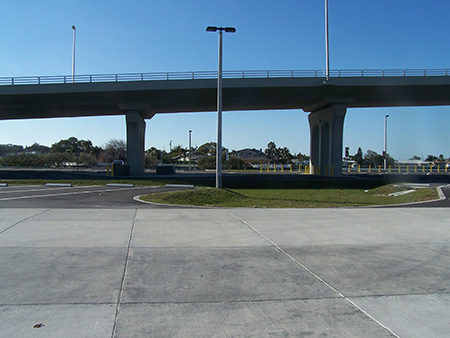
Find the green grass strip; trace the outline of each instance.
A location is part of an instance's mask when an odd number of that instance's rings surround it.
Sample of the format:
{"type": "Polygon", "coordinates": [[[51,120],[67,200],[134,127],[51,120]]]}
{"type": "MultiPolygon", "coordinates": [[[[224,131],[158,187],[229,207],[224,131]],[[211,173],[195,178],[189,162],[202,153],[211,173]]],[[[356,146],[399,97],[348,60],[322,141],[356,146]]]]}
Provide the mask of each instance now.
{"type": "Polygon", "coordinates": [[[141,199],[150,202],[177,205],[205,206],[214,207],[237,207],[260,208],[317,208],[340,207],[350,207],[384,205],[407,203],[439,199],[436,189],[430,188],[417,189],[415,192],[400,196],[388,196],[388,194],[403,189],[390,186],[386,186],[368,190],[356,189],[225,189],[221,190],[213,188],[205,188],[193,190],[177,192],[153,194],[141,197],[141,199]]]}

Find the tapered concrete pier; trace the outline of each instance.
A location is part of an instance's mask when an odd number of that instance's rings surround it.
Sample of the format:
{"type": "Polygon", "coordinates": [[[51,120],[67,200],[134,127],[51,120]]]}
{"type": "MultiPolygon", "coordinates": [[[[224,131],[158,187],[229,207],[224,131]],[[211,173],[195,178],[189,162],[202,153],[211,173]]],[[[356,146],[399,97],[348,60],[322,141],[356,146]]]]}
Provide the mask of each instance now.
{"type": "Polygon", "coordinates": [[[347,108],[344,104],[334,104],[330,106],[310,113],[308,117],[310,126],[310,152],[311,156],[310,165],[310,173],[328,176],[342,176],[342,160],[343,138],[343,130],[344,120],[347,108]]]}

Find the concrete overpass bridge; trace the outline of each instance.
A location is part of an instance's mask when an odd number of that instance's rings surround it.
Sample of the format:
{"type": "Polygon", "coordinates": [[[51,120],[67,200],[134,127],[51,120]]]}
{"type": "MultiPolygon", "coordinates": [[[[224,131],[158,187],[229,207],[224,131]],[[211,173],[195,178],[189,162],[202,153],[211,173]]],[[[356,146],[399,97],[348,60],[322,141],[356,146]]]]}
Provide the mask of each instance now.
{"type": "MultiPolygon", "coordinates": [[[[328,81],[323,71],[229,71],[223,73],[223,111],[289,109],[301,109],[309,113],[311,158],[311,172],[330,173],[325,168],[339,168],[334,175],[340,175],[343,143],[343,124],[347,108],[367,107],[420,106],[450,105],[450,69],[434,69],[430,70],[341,70],[331,71],[328,81]]],[[[118,115],[126,115],[128,162],[136,175],[144,171],[144,151],[145,119],[151,119],[155,114],[216,111],[217,72],[178,72],[174,73],[153,73],[98,75],[48,76],[0,78],[0,119],[18,119],[118,115]]]]}

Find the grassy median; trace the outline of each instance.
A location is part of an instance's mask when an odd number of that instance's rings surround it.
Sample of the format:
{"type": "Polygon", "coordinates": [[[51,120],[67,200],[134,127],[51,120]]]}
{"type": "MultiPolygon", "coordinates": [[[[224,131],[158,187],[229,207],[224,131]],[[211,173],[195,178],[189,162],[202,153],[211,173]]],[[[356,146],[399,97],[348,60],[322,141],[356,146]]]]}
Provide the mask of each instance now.
{"type": "Polygon", "coordinates": [[[238,207],[261,208],[312,208],[335,207],[352,207],[397,204],[433,200],[438,199],[438,194],[435,188],[427,188],[415,189],[414,192],[399,196],[388,196],[391,193],[407,189],[392,185],[388,185],[368,190],[358,189],[227,189],[203,188],[187,191],[153,194],[140,197],[142,200],[150,202],[168,204],[216,207],[238,207]]]}

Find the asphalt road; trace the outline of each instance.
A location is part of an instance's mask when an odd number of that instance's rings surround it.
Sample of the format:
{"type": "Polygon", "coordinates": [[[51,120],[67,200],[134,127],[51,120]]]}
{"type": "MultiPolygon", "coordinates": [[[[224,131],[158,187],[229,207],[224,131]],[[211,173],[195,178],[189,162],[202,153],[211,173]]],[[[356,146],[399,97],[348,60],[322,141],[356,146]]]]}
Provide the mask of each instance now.
{"type": "Polygon", "coordinates": [[[63,187],[36,185],[22,186],[16,186],[0,187],[0,208],[115,208],[149,208],[162,207],[135,201],[134,196],[161,192],[165,192],[178,190],[187,188],[170,188],[163,186],[148,186],[128,187],[116,186],[112,187],[108,186],[81,186],[63,187]]]}
{"type": "MultiPolygon", "coordinates": [[[[409,207],[425,207],[429,208],[436,207],[442,208],[440,207],[450,207],[450,185],[446,185],[442,186],[437,184],[434,184],[430,186],[439,186],[445,198],[437,201],[433,201],[425,203],[418,203],[409,205],[409,207]]],[[[403,206],[399,206],[397,207],[401,207],[403,206]]]]}
{"type": "MultiPolygon", "coordinates": [[[[68,187],[36,185],[22,186],[13,186],[0,187],[0,208],[120,208],[162,208],[170,206],[160,206],[139,202],[133,199],[136,196],[147,194],[180,190],[186,189],[186,187],[144,186],[131,187],[123,186],[76,186],[68,187]]],[[[420,203],[409,205],[407,207],[450,207],[450,185],[441,186],[442,193],[448,198],[426,203],[420,203]]],[[[430,186],[436,187],[440,184],[431,184],[430,186]]],[[[401,206],[389,206],[392,207],[403,207],[401,206]]]]}

